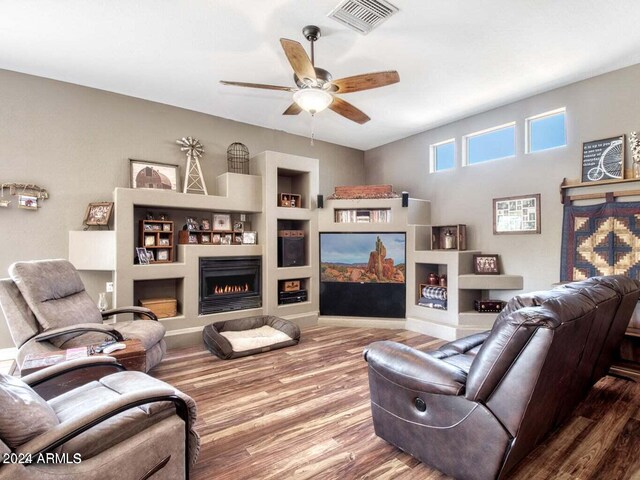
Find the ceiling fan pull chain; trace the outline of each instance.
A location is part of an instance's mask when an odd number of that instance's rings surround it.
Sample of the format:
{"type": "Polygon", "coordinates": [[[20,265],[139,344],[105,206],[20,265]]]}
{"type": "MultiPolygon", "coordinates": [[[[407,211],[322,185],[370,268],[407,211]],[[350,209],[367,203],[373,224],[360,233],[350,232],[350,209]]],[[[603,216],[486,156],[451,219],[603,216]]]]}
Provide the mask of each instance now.
{"type": "Polygon", "coordinates": [[[314,146],[314,136],[315,118],[315,114],[313,113],[311,113],[311,128],[310,145],[313,146],[314,146]]]}

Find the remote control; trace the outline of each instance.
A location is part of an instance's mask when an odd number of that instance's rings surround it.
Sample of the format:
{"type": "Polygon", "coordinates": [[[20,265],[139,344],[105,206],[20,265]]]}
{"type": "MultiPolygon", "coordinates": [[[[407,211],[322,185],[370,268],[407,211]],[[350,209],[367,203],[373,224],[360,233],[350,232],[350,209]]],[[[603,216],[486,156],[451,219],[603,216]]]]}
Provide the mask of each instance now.
{"type": "Polygon", "coordinates": [[[115,343],[113,344],[108,346],[102,349],[102,353],[108,354],[113,352],[117,350],[125,349],[126,345],[123,343],[115,343]]]}

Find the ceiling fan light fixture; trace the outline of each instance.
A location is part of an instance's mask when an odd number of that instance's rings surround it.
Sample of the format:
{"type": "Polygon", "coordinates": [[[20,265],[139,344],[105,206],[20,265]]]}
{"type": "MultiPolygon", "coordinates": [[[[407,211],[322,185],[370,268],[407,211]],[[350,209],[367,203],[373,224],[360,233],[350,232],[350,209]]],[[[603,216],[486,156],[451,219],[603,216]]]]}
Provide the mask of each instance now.
{"type": "Polygon", "coordinates": [[[321,88],[313,87],[297,90],[293,95],[293,101],[301,107],[304,110],[312,114],[318,113],[324,110],[333,102],[333,96],[321,88]]]}

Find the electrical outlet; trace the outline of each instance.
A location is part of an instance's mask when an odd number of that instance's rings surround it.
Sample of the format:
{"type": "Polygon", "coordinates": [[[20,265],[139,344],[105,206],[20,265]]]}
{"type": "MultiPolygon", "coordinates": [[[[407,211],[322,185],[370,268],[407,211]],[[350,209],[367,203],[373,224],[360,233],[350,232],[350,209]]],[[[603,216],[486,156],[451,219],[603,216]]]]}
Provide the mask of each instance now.
{"type": "Polygon", "coordinates": [[[114,286],[113,282],[106,282],[106,292],[113,292],[114,286]]]}

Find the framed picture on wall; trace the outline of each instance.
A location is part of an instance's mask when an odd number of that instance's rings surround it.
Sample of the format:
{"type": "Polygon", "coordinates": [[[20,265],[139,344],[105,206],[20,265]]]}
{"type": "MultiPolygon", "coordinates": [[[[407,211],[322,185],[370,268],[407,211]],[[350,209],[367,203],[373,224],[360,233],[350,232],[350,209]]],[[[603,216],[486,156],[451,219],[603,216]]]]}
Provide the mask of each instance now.
{"type": "Polygon", "coordinates": [[[525,195],[499,198],[493,199],[493,234],[537,234],[541,233],[540,212],[540,194],[525,195]]]}
{"type": "Polygon", "coordinates": [[[622,179],[624,175],[624,165],[625,135],[594,141],[587,142],[583,143],[582,166],[582,182],[589,182],[618,179],[622,179]]]}
{"type": "Polygon", "coordinates": [[[160,189],[174,191],[178,191],[178,165],[164,164],[153,162],[140,160],[130,159],[130,180],[131,188],[143,188],[160,189]]]}

